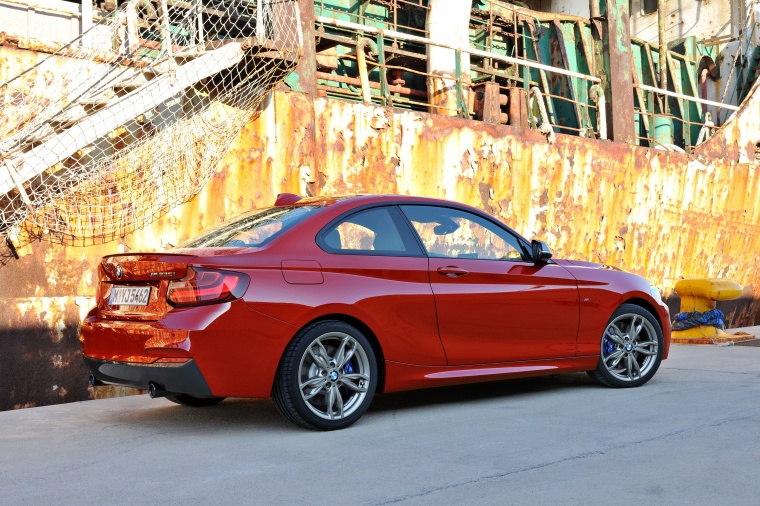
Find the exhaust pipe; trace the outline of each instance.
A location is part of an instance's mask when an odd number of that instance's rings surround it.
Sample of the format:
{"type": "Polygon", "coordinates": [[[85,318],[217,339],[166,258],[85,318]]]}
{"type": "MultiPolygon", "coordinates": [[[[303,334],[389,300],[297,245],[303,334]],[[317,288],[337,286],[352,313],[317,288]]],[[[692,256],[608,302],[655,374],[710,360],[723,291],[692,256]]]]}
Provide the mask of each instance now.
{"type": "Polygon", "coordinates": [[[154,382],[150,382],[148,391],[151,398],[167,397],[173,394],[168,392],[160,385],[154,382]]]}
{"type": "Polygon", "coordinates": [[[88,378],[88,382],[91,387],[103,386],[107,385],[105,383],[97,379],[94,375],[95,374],[90,374],[88,378]]]}

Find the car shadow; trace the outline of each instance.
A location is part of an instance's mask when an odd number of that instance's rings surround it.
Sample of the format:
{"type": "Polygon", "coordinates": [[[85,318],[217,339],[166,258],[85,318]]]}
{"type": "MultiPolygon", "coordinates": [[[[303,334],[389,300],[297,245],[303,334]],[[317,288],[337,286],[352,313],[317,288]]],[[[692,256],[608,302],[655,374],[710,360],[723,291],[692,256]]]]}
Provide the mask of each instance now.
{"type": "Polygon", "coordinates": [[[279,432],[299,429],[287,421],[279,414],[273,401],[266,399],[227,398],[218,405],[205,407],[193,407],[176,404],[164,398],[151,399],[146,395],[140,395],[140,400],[145,402],[136,404],[134,409],[126,410],[109,410],[98,413],[97,421],[108,424],[159,427],[164,431],[171,433],[200,434],[218,433],[254,428],[258,431],[270,431],[279,432]]]}
{"type": "MultiPolygon", "coordinates": [[[[117,425],[161,427],[164,432],[202,435],[215,434],[231,431],[247,430],[254,428],[259,432],[285,433],[294,431],[303,434],[303,430],[281,417],[272,399],[255,399],[229,398],[215,406],[196,408],[176,404],[164,399],[151,399],[146,395],[136,399],[136,409],[102,410],[95,418],[107,426],[117,425]]],[[[584,373],[578,373],[470,384],[376,395],[368,411],[376,416],[386,413],[410,410],[435,405],[441,406],[455,405],[492,399],[506,399],[567,389],[590,388],[600,388],[584,373]]]]}
{"type": "Polygon", "coordinates": [[[499,398],[507,398],[553,391],[570,388],[598,388],[598,384],[593,381],[586,373],[567,374],[505,380],[417,390],[377,395],[369,409],[370,412],[381,413],[385,411],[390,411],[434,405],[459,404],[499,398]]]}

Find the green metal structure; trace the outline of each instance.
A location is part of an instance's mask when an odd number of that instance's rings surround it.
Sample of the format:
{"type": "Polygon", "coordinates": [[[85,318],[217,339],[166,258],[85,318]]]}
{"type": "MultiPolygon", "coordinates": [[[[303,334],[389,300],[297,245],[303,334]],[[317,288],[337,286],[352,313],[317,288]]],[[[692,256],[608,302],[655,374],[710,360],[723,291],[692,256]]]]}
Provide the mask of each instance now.
{"type": "MultiPolygon", "coordinates": [[[[693,99],[699,100],[699,70],[716,59],[715,48],[691,37],[669,43],[668,58],[661,58],[659,46],[627,36],[625,44],[615,46],[612,39],[630,31],[617,18],[628,18],[627,5],[600,3],[599,16],[589,19],[552,13],[544,13],[493,0],[473,0],[469,23],[470,49],[477,50],[469,55],[469,73],[462,75],[462,51],[456,51],[456,110],[450,115],[483,120],[479,103],[485,83],[494,83],[503,97],[515,97],[509,90],[522,89],[526,98],[534,88],[540,90],[549,122],[557,133],[594,137],[600,135],[598,109],[590,95],[592,80],[552,71],[561,69],[600,80],[609,104],[621,95],[615,91],[614,77],[621,77],[634,108],[623,121],[633,124],[633,142],[645,146],[668,145],[687,150],[695,145],[706,122],[705,107],[693,99]],[[666,67],[668,96],[650,88],[659,88],[660,69],[663,63],[666,67]],[[630,58],[630,78],[624,62],[630,58]]],[[[357,38],[369,35],[361,29],[369,26],[373,42],[366,60],[371,99],[375,103],[416,110],[433,110],[427,91],[426,44],[418,39],[426,39],[425,21],[429,8],[427,0],[315,0],[317,69],[317,86],[323,95],[350,100],[362,100],[360,73],[357,56],[357,38]],[[344,23],[340,27],[323,21],[327,18],[344,23]],[[397,34],[409,35],[416,40],[401,39],[397,34]]],[[[735,93],[745,96],[760,71],[760,52],[747,47],[745,51],[751,61],[739,69],[735,93]]],[[[529,125],[535,127],[542,123],[538,109],[525,99],[529,125]]],[[[508,99],[500,98],[501,123],[514,124],[509,116],[508,99]]]]}

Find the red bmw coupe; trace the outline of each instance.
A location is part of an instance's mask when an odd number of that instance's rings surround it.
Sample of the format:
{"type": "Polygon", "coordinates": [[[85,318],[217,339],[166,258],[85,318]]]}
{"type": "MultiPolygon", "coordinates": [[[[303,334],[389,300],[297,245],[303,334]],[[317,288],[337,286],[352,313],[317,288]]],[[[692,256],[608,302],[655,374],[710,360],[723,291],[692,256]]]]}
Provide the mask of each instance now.
{"type": "Polygon", "coordinates": [[[546,243],[527,240],[488,214],[468,206],[447,201],[405,196],[357,196],[307,198],[283,193],[272,207],[252,211],[213,229],[177,248],[166,252],[106,256],[100,264],[97,304],[84,321],[80,337],[92,385],[115,384],[150,390],[150,395],[190,406],[211,406],[228,397],[273,398],[284,417],[306,428],[328,430],[348,427],[366,411],[375,393],[584,370],[601,385],[632,388],[650,381],[670,349],[669,313],[655,288],[641,277],[594,263],[554,259],[546,243]]]}

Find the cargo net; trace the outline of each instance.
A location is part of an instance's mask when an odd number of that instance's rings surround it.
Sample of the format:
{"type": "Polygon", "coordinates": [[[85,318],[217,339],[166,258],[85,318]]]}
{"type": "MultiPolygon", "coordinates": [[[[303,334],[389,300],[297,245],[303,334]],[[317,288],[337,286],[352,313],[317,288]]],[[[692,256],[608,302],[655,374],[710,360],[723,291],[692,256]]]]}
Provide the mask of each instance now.
{"type": "Polygon", "coordinates": [[[108,242],[144,226],[193,196],[202,188],[238,133],[256,110],[265,96],[295,68],[301,53],[302,40],[297,0],[194,0],[190,2],[131,0],[33,67],[0,85],[0,244],[0,264],[17,255],[19,247],[39,238],[73,246],[108,242]]]}

